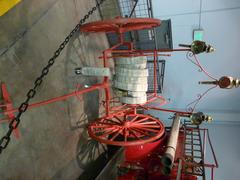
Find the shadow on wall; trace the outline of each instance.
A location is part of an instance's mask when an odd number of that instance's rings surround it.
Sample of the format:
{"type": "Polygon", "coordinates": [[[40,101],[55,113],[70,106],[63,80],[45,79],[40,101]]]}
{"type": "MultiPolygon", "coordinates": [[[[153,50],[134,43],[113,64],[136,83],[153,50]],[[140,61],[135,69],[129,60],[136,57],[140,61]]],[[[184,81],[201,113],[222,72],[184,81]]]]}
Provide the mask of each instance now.
{"type": "Polygon", "coordinates": [[[80,175],[79,179],[83,179],[85,180],[90,179],[94,179],[100,172],[104,166],[107,162],[108,158],[107,153],[107,146],[94,140],[89,137],[86,130],[84,130],[78,142],[77,151],[77,161],[80,168],[84,170],[84,172],[80,175]]]}
{"type": "MultiPolygon", "coordinates": [[[[100,82],[101,79],[97,77],[89,77],[75,74],[75,68],[81,67],[92,66],[98,66],[92,51],[96,49],[96,45],[90,42],[91,40],[90,35],[80,33],[76,33],[70,42],[68,47],[67,52],[65,64],[65,75],[66,89],[67,93],[77,91],[91,86],[95,84],[100,82]]],[[[83,95],[77,95],[72,99],[68,101],[68,112],[70,119],[70,125],[71,129],[84,128],[86,127],[87,123],[98,118],[99,112],[99,92],[96,90],[83,95]]]]}
{"type": "MultiPolygon", "coordinates": [[[[76,95],[76,97],[70,98],[67,102],[67,111],[69,119],[69,126],[72,131],[76,130],[76,133],[79,133],[75,151],[75,156],[66,166],[61,169],[51,178],[53,180],[58,179],[77,179],[76,174],[81,179],[94,179],[101,170],[107,160],[107,149],[106,145],[100,143],[90,138],[87,132],[87,124],[95,120],[99,117],[99,105],[100,99],[99,92],[100,91],[96,90],[83,95],[76,95]],[[97,171],[93,172],[93,169],[97,171]]],[[[72,40],[70,41],[68,46],[64,68],[65,68],[65,75],[66,93],[68,93],[83,89],[91,86],[101,81],[96,77],[88,77],[75,74],[74,70],[78,67],[88,66],[92,66],[97,63],[93,61],[97,58],[92,57],[90,50],[95,50],[89,42],[88,44],[89,38],[87,34],[76,33],[72,40]]]]}
{"type": "MultiPolygon", "coordinates": [[[[64,167],[67,169],[71,169],[72,164],[76,163],[79,168],[79,174],[82,174],[80,178],[91,179],[97,175],[103,166],[104,162],[107,162],[107,149],[106,145],[100,143],[90,138],[87,132],[87,124],[93,121],[99,117],[99,91],[97,90],[81,95],[77,95],[71,99],[67,101],[67,106],[69,119],[70,129],[75,130],[80,129],[80,133],[76,149],[76,160],[73,160],[69,167],[64,167]],[[94,168],[97,172],[92,172],[94,168]]],[[[90,35],[84,34],[80,33],[76,33],[69,43],[66,56],[65,65],[65,71],[66,93],[72,92],[86,88],[100,82],[103,79],[96,77],[88,77],[75,74],[75,68],[87,66],[98,66],[97,59],[92,55],[93,51],[100,49],[95,44],[91,42],[90,35]]],[[[63,168],[60,173],[58,172],[53,179],[63,178],[65,171],[63,168]]]]}

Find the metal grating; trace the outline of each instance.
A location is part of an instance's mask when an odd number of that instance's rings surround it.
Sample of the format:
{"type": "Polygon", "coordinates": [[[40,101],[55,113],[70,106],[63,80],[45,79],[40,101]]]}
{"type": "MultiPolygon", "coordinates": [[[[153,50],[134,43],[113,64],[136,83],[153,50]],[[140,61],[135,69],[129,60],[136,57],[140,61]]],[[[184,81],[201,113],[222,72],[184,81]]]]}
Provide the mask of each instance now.
{"type": "MultiPolygon", "coordinates": [[[[157,77],[157,93],[162,93],[163,91],[164,74],[165,68],[165,60],[158,60],[157,64],[157,68],[156,68],[158,76],[157,77]]],[[[153,93],[154,91],[154,61],[152,60],[148,60],[147,65],[148,71],[149,69],[148,84],[148,93],[153,93]]]]}
{"type": "Polygon", "coordinates": [[[150,0],[120,0],[118,1],[121,9],[121,16],[124,17],[152,17],[152,13],[151,2],[150,0]]]}

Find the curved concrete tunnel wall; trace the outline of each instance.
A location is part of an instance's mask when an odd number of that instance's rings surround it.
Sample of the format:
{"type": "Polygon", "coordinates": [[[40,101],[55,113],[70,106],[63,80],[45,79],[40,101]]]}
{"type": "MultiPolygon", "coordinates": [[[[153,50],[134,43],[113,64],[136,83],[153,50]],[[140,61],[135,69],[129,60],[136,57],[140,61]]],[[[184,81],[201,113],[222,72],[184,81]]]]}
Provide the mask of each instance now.
{"type": "MultiPolygon", "coordinates": [[[[80,151],[78,146],[82,145],[83,135],[86,142],[88,140],[84,130],[77,126],[82,114],[89,121],[98,116],[98,98],[99,94],[94,92],[87,96],[83,96],[81,101],[76,98],[27,111],[21,118],[21,122],[19,127],[21,135],[20,140],[13,137],[8,147],[0,156],[0,179],[75,179],[80,175],[83,170],[77,161],[78,151],[80,151]]],[[[21,2],[15,7],[0,18],[0,80],[6,83],[15,107],[24,100],[26,93],[32,85],[35,79],[40,73],[42,69],[57,48],[67,35],[87,12],[91,8],[95,5],[95,0],[88,1],[46,0],[27,0],[21,2]]],[[[75,89],[75,84],[71,82],[71,75],[67,73],[67,62],[74,61],[73,64],[79,61],[78,65],[98,66],[102,66],[102,62],[97,58],[103,49],[109,46],[104,34],[98,35],[83,35],[77,34],[62,53],[41,86],[36,96],[32,102],[35,102],[60,95],[75,89]]],[[[78,81],[89,84],[94,83],[99,80],[95,78],[89,80],[81,79],[78,81]]],[[[7,125],[0,124],[0,137],[7,129],[7,125]]],[[[91,16],[90,21],[100,19],[98,11],[91,16]]]]}

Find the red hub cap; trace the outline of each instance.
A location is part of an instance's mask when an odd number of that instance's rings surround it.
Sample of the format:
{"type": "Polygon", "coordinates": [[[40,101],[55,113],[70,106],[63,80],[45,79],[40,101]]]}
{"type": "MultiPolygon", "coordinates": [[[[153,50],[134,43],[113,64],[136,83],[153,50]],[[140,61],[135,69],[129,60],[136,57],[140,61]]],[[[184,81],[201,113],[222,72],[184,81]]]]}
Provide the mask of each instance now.
{"type": "Polygon", "coordinates": [[[160,25],[160,21],[159,19],[147,18],[122,18],[118,17],[115,19],[107,20],[91,22],[92,23],[87,23],[83,25],[80,27],[80,31],[85,32],[104,32],[108,33],[112,32],[119,33],[123,33],[129,31],[139,30],[146,29],[150,29],[160,25]]]}
{"type": "Polygon", "coordinates": [[[110,117],[102,118],[90,124],[88,128],[88,132],[91,137],[99,142],[111,145],[124,146],[138,145],[143,144],[154,141],[158,139],[163,135],[165,130],[163,123],[159,120],[153,117],[147,115],[139,114],[130,114],[126,115],[117,115],[110,117]]]}

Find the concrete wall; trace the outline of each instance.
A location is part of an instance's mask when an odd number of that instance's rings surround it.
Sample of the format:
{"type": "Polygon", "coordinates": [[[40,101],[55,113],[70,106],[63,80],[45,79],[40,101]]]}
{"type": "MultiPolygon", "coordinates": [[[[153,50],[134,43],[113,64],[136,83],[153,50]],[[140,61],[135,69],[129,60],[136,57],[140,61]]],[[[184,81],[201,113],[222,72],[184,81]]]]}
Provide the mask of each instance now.
{"type": "MultiPolygon", "coordinates": [[[[27,111],[22,117],[22,121],[19,126],[21,137],[17,139],[13,137],[8,147],[0,156],[0,179],[74,179],[80,175],[89,159],[81,160],[82,156],[88,157],[85,151],[87,148],[88,137],[83,128],[86,122],[90,121],[98,117],[98,100],[102,95],[94,92],[87,95],[65,101],[34,109],[27,111]]],[[[26,93],[33,83],[34,79],[38,76],[50,57],[67,35],[87,12],[92,7],[95,5],[95,0],[28,0],[24,0],[6,14],[0,18],[0,81],[6,82],[15,108],[24,100],[26,93]]],[[[75,33],[76,34],[62,53],[41,86],[33,102],[64,94],[76,89],[75,85],[80,84],[82,89],[86,85],[90,85],[99,81],[99,78],[92,78],[76,77],[74,74],[74,68],[78,66],[102,66],[102,63],[97,58],[103,49],[109,46],[108,45],[105,35],[96,35],[75,33]]],[[[7,131],[7,124],[0,124],[0,137],[7,131]]],[[[88,21],[96,20],[100,18],[98,12],[95,12],[88,21]]],[[[95,154],[93,160],[98,156],[95,154]]]]}

